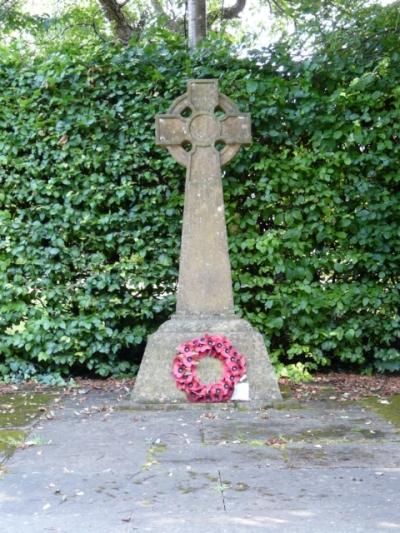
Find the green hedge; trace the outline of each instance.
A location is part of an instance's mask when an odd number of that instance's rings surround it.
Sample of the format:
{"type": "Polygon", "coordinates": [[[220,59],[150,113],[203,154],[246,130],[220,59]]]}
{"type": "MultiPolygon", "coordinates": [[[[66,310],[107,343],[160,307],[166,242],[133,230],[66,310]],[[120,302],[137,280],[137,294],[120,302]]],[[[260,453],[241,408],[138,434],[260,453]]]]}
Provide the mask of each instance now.
{"type": "Polygon", "coordinates": [[[116,375],[135,371],[149,334],[174,311],[185,171],[165,151],[154,146],[154,116],[166,111],[172,100],[184,92],[187,77],[219,77],[222,91],[236,101],[242,111],[251,111],[254,141],[250,148],[242,150],[225,169],[224,183],[230,250],[237,310],[264,334],[275,364],[305,362],[310,369],[325,367],[400,370],[398,300],[399,266],[399,187],[400,61],[398,40],[370,60],[355,61],[351,53],[338,57],[325,51],[308,60],[291,59],[282,43],[271,51],[255,52],[240,59],[215,43],[190,59],[183,47],[158,45],[122,50],[103,48],[81,57],[65,53],[23,62],[1,53],[0,84],[0,373],[26,377],[42,373],[116,375]]]}

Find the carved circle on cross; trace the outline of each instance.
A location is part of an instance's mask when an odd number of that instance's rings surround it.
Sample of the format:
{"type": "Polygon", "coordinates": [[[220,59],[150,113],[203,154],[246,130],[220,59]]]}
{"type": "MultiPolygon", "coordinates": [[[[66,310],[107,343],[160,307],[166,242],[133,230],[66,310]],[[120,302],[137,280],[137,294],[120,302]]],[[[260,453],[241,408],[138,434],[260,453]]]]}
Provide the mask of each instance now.
{"type": "Polygon", "coordinates": [[[214,145],[218,140],[221,135],[221,126],[216,117],[208,113],[199,112],[191,116],[189,124],[189,130],[191,137],[196,145],[203,146],[207,146],[214,145]]]}
{"type": "MultiPolygon", "coordinates": [[[[193,108],[186,94],[185,94],[174,101],[169,110],[169,114],[180,114],[188,108],[193,111],[193,108]]],[[[241,145],[238,142],[233,144],[226,144],[220,153],[220,158],[221,166],[229,162],[236,154],[239,150],[241,145]]],[[[172,156],[179,162],[185,166],[187,166],[189,159],[189,153],[181,146],[167,146],[168,149],[172,156]]],[[[218,107],[227,115],[238,113],[238,109],[231,99],[221,94],[219,96],[218,107]]],[[[214,125],[217,120],[222,120],[212,115],[208,114],[209,119],[208,122],[210,125],[212,118],[214,125]]],[[[188,119],[193,122],[196,118],[205,115],[195,114],[188,119]]],[[[195,144],[202,146],[209,146],[210,143],[205,144],[198,142],[195,136],[194,137],[195,144]]],[[[215,135],[213,144],[220,139],[217,139],[218,135],[215,135]]],[[[220,134],[221,128],[215,128],[220,134]]],[[[193,140],[189,138],[186,141],[190,142],[193,140]]],[[[189,133],[192,133],[191,128],[189,133]]]]}

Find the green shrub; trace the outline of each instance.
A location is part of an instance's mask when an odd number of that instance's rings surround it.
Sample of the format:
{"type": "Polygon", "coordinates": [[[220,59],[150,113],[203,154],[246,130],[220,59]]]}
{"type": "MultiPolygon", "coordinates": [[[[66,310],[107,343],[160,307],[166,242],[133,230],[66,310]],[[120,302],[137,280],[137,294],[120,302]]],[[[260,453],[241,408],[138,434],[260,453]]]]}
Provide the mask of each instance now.
{"type": "Polygon", "coordinates": [[[271,50],[238,57],[214,42],[190,58],[182,45],[154,45],[123,50],[104,48],[79,56],[66,52],[22,62],[2,51],[0,79],[0,375],[27,367],[30,375],[53,372],[65,375],[88,372],[103,376],[133,373],[139,362],[147,336],[174,311],[185,171],[154,143],[154,116],[167,110],[173,99],[183,93],[188,77],[219,77],[221,90],[252,115],[254,142],[228,165],[223,176],[236,309],[264,334],[274,363],[304,363],[303,370],[327,366],[395,371],[400,369],[398,299],[399,267],[399,206],[400,38],[390,40],[376,57],[355,62],[351,54],[336,55],[327,48],[307,60],[290,59],[286,45],[279,43],[271,50]]]}

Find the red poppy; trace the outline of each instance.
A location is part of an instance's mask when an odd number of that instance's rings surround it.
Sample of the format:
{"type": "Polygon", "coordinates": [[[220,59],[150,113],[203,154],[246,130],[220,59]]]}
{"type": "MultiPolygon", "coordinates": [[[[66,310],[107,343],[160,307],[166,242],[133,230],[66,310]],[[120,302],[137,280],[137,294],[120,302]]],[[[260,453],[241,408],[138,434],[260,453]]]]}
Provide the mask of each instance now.
{"type": "Polygon", "coordinates": [[[189,401],[198,402],[220,402],[227,401],[231,398],[235,385],[246,372],[246,362],[244,356],[238,353],[227,338],[222,336],[214,336],[206,334],[200,338],[196,338],[181,344],[177,355],[174,359],[172,373],[178,388],[186,393],[189,401]],[[220,381],[212,384],[203,384],[199,379],[196,372],[197,361],[208,356],[216,358],[224,364],[223,376],[220,381]]]}

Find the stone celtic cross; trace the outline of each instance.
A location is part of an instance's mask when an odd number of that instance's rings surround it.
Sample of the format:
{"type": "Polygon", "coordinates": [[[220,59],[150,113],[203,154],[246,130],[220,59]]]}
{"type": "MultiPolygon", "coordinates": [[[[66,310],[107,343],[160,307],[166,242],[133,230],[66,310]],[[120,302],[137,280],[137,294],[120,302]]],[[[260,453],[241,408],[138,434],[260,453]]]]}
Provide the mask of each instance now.
{"type": "Polygon", "coordinates": [[[177,299],[177,314],[228,315],[233,313],[233,300],[231,274],[226,230],[221,172],[221,167],[233,158],[242,144],[249,144],[251,140],[250,116],[246,113],[240,113],[234,103],[224,95],[220,94],[217,80],[189,80],[186,93],[174,101],[168,113],[156,116],[156,143],[165,146],[176,160],[187,168],[181,250],[177,299]]]}
{"type": "MultiPolygon", "coordinates": [[[[252,405],[257,406],[282,398],[261,334],[253,329],[250,323],[234,314],[232,285],[225,219],[221,171],[221,167],[234,157],[241,145],[251,143],[250,116],[246,113],[241,113],[230,99],[219,93],[217,80],[189,80],[186,93],[173,102],[168,114],[158,115],[156,119],[156,143],[166,147],[174,158],[187,168],[185,190],[185,196],[176,312],[153,333],[149,336],[132,395],[134,404],[155,404],[188,402],[186,395],[177,387],[172,375],[172,364],[180,344],[208,333],[227,337],[241,354],[245,354],[249,395],[252,405]]],[[[213,358],[206,357],[202,377],[204,383],[213,383],[221,378],[221,367],[213,358]]]]}

